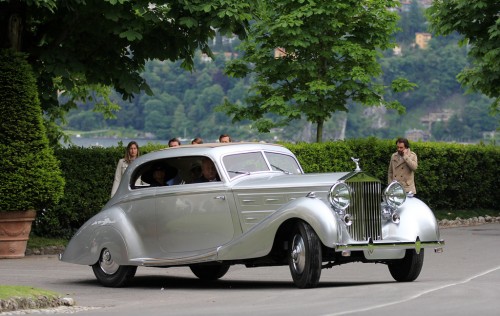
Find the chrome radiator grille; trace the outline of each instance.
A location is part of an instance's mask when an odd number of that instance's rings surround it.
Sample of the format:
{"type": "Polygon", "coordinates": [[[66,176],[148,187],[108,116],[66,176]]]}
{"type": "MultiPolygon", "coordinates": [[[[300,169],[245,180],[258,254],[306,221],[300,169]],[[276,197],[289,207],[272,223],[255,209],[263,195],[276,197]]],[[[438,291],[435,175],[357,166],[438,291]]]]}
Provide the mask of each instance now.
{"type": "Polygon", "coordinates": [[[351,205],[347,208],[346,212],[352,215],[353,219],[353,224],[347,228],[352,238],[356,240],[367,240],[370,236],[374,240],[380,240],[382,235],[381,212],[381,183],[378,181],[374,182],[358,181],[354,178],[346,180],[346,182],[352,189],[352,196],[351,205]]]}

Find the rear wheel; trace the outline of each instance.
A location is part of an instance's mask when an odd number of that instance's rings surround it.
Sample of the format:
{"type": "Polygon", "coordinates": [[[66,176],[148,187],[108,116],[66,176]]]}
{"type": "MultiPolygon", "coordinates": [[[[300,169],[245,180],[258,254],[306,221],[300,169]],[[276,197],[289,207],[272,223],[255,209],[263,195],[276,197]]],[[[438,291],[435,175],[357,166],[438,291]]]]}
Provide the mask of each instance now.
{"type": "Polygon", "coordinates": [[[321,243],[317,235],[309,224],[302,222],[297,223],[290,238],[290,246],[288,260],[291,273],[295,285],[300,288],[311,288],[316,287],[319,281],[321,273],[322,258],[321,243]]]}
{"type": "Polygon", "coordinates": [[[97,279],[103,286],[110,287],[120,287],[125,286],[128,281],[133,278],[137,270],[137,266],[121,266],[116,263],[113,258],[109,249],[103,249],[100,256],[99,261],[92,266],[93,271],[97,279]]]}
{"type": "Polygon", "coordinates": [[[418,255],[414,249],[407,249],[404,259],[396,260],[388,265],[390,273],[395,280],[399,282],[410,282],[415,280],[419,275],[421,271],[423,265],[424,259],[424,249],[420,250],[418,255]]]}
{"type": "Polygon", "coordinates": [[[226,264],[213,264],[207,265],[201,264],[203,265],[191,265],[190,268],[194,275],[198,277],[200,280],[209,281],[213,281],[218,279],[224,276],[228,271],[230,266],[226,264]]]}

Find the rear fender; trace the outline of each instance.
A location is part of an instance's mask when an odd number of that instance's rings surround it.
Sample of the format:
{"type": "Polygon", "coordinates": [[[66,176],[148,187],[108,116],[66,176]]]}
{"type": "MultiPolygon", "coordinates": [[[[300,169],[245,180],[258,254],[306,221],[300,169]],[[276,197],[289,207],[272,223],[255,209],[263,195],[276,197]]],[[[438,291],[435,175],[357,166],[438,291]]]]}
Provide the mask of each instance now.
{"type": "Polygon", "coordinates": [[[128,222],[127,218],[119,208],[113,208],[97,214],[86,222],[77,232],[70,241],[64,252],[60,258],[61,261],[86,265],[92,265],[98,261],[101,251],[105,248],[109,249],[114,261],[121,265],[125,265],[130,264],[130,256],[129,249],[143,249],[140,245],[140,240],[137,233],[128,222]],[[120,232],[126,232],[125,236],[120,232]]]}

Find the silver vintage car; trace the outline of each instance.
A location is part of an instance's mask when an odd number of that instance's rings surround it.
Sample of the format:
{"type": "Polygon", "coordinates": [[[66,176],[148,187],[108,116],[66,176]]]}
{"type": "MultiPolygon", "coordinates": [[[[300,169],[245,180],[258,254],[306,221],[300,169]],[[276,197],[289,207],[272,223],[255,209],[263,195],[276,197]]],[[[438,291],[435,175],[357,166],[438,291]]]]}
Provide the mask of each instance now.
{"type": "Polygon", "coordinates": [[[224,276],[231,265],[241,264],[250,267],[288,265],[295,285],[300,288],[317,287],[322,269],[352,262],[377,263],[386,264],[393,278],[401,282],[414,281],[419,275],[424,261],[424,248],[431,248],[440,253],[445,243],[440,237],[438,224],[430,208],[418,198],[406,195],[401,185],[396,182],[386,186],[360,169],[358,159],[353,159],[353,172],[306,174],[292,152],[280,145],[253,143],[216,143],[169,148],[141,156],[127,168],[117,192],[101,211],[86,222],[73,237],[60,257],[61,261],[91,266],[96,277],[102,285],[110,287],[124,286],[134,276],[138,266],[166,268],[176,266],[188,266],[197,277],[203,280],[216,280],[224,276]]]}

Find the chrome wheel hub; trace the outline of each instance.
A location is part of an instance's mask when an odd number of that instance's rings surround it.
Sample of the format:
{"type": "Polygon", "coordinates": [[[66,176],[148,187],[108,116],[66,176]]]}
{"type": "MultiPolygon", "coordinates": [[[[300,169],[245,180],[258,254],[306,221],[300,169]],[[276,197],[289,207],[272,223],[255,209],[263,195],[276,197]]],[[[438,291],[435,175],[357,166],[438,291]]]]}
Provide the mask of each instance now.
{"type": "Polygon", "coordinates": [[[305,257],[306,253],[305,252],[305,246],[303,238],[299,235],[296,235],[293,239],[291,253],[291,257],[294,270],[299,274],[300,274],[304,271],[306,258],[305,257]]]}
{"type": "Polygon", "coordinates": [[[105,273],[110,275],[116,273],[119,267],[119,265],[114,262],[111,255],[110,251],[108,249],[104,249],[101,256],[101,260],[99,262],[101,270],[105,273]]]}

